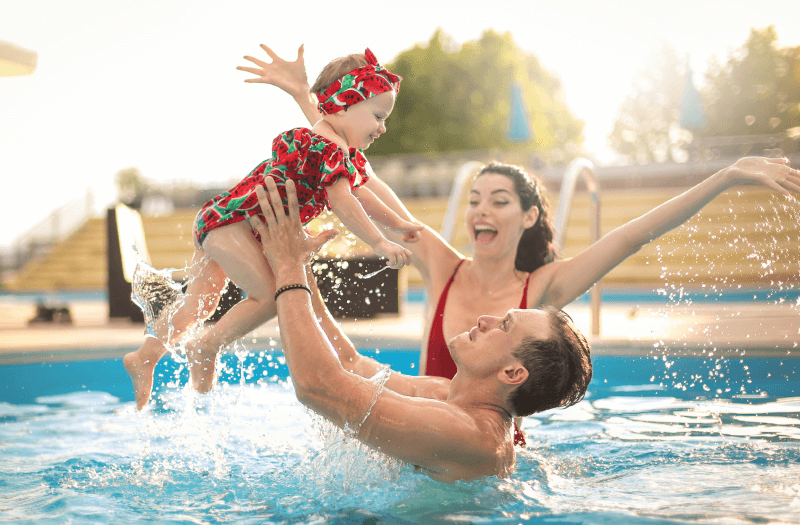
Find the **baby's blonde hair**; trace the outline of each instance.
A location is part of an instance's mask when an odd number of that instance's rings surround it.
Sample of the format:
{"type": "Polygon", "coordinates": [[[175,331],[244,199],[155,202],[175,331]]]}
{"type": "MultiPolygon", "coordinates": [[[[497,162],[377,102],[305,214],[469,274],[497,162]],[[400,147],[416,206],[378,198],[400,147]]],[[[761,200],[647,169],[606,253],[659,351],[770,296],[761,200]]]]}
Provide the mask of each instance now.
{"type": "Polygon", "coordinates": [[[357,53],[334,59],[323,68],[312,87],[310,88],[310,92],[318,95],[347,73],[357,68],[367,65],[368,62],[364,53],[357,53]]]}

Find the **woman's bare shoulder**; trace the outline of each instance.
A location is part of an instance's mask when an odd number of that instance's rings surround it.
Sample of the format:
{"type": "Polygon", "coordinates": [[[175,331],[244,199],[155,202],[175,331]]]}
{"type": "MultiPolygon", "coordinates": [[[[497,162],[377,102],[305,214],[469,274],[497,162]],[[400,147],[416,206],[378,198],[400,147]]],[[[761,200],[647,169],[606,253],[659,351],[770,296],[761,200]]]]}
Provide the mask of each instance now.
{"type": "Polygon", "coordinates": [[[545,264],[535,270],[530,274],[527,294],[528,308],[539,308],[545,306],[554,306],[560,308],[562,307],[563,293],[556,277],[563,268],[566,260],[557,260],[545,264]]]}

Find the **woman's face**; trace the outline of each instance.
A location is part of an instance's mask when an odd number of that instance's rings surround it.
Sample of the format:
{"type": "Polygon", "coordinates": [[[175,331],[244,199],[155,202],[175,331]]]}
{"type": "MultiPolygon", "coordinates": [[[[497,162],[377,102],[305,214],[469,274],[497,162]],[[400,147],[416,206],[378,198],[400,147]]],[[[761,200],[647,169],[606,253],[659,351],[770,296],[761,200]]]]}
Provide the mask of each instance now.
{"type": "Polygon", "coordinates": [[[538,216],[538,210],[534,205],[526,212],[522,210],[520,200],[511,179],[503,175],[488,172],[478,177],[473,184],[466,213],[466,224],[474,257],[500,257],[511,253],[515,255],[519,241],[525,229],[534,225],[538,216]]]}

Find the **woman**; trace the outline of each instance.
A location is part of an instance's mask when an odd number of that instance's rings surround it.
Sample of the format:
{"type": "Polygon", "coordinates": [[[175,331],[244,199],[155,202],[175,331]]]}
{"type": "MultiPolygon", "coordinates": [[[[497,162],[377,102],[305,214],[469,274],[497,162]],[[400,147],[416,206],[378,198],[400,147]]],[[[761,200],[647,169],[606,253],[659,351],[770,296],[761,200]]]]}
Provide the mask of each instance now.
{"type": "MultiPolygon", "coordinates": [[[[473,256],[467,259],[427,226],[423,231],[419,242],[405,245],[412,251],[414,265],[420,270],[429,299],[420,367],[420,374],[451,376],[455,369],[443,344],[455,335],[469,330],[480,315],[500,315],[515,307],[539,308],[547,305],[561,308],[582,295],[606,274],[646,244],[686,221],[719,194],[738,184],[760,184],[791,198],[790,191],[800,191],[800,171],[790,168],[787,159],[747,157],[716,173],[687,191],[611,232],[571,259],[555,260],[553,230],[539,184],[518,167],[499,164],[484,167],[474,181],[466,214],[466,224],[473,256]]],[[[311,124],[321,117],[309,92],[301,45],[295,62],[284,61],[266,46],[261,45],[273,62],[268,63],[249,56],[245,58],[258,66],[237,68],[258,75],[244,82],[271,84],[291,94],[311,124]]],[[[375,193],[407,220],[413,219],[382,182],[384,190],[375,193]]]]}

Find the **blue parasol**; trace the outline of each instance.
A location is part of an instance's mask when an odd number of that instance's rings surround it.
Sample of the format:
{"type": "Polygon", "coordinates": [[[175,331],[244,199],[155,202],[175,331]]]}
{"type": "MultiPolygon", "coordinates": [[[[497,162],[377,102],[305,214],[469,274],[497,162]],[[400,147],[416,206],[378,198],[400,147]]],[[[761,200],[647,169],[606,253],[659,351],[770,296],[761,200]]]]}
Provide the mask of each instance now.
{"type": "Polygon", "coordinates": [[[704,110],[702,100],[699,93],[695,87],[692,80],[692,70],[688,69],[686,76],[684,91],[680,109],[680,119],[679,123],[682,128],[692,131],[702,130],[706,125],[707,119],[704,110]]]}
{"type": "Polygon", "coordinates": [[[532,139],[532,133],[528,121],[528,114],[522,94],[522,90],[518,83],[514,82],[511,86],[511,109],[509,116],[506,135],[509,140],[513,142],[527,142],[532,139]]]}

